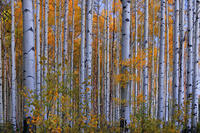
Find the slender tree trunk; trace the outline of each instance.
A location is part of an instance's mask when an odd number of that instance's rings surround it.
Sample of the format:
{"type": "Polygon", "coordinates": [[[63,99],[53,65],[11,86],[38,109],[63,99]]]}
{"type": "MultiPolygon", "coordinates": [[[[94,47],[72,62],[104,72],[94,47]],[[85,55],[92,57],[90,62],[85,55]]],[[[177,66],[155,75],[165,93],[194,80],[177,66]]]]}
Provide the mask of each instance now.
{"type": "Polygon", "coordinates": [[[173,31],[174,35],[173,50],[173,104],[172,108],[173,112],[172,110],[173,120],[175,116],[177,111],[178,111],[178,96],[179,80],[179,0],[175,0],[175,7],[174,11],[175,15],[174,13],[175,18],[174,23],[174,33],[173,31]]]}
{"type": "Polygon", "coordinates": [[[98,122],[98,126],[100,126],[100,116],[101,118],[100,114],[101,116],[100,107],[100,94],[101,96],[100,81],[101,81],[100,78],[100,71],[101,73],[100,69],[101,71],[100,64],[100,27],[99,23],[100,9],[100,1],[98,1],[98,7],[97,22],[97,31],[98,29],[97,33],[98,31],[97,36],[97,42],[98,40],[97,49],[97,57],[98,71],[97,81],[98,83],[97,82],[98,94],[98,115],[99,121],[98,122]]]}
{"type": "Polygon", "coordinates": [[[91,100],[92,82],[91,77],[92,79],[92,0],[87,0],[87,8],[86,25],[86,70],[87,86],[87,97],[88,107],[87,114],[88,122],[90,121],[91,117],[91,113],[92,107],[91,100]]]}
{"type": "Polygon", "coordinates": [[[109,111],[110,107],[110,74],[109,65],[110,67],[109,62],[109,28],[110,30],[109,25],[109,0],[106,0],[106,4],[107,16],[106,15],[107,20],[106,31],[107,29],[106,36],[106,42],[107,48],[106,55],[107,59],[106,57],[107,60],[106,65],[106,119],[109,123],[110,119],[110,109],[109,111]]]}
{"type": "Polygon", "coordinates": [[[144,41],[145,57],[145,64],[144,68],[143,81],[143,97],[145,102],[144,103],[144,114],[147,115],[148,98],[148,21],[149,23],[148,18],[148,0],[145,0],[144,8],[145,8],[144,26],[144,41]]]}
{"type": "Polygon", "coordinates": [[[16,122],[17,106],[16,104],[17,102],[16,93],[17,95],[16,86],[16,72],[15,57],[15,24],[14,26],[15,21],[14,6],[14,0],[11,0],[11,13],[12,17],[11,32],[11,47],[12,63],[12,99],[11,97],[12,101],[12,108],[11,119],[13,126],[13,130],[16,131],[17,126],[16,122]]]}
{"type": "Polygon", "coordinates": [[[192,80],[193,72],[192,64],[193,60],[192,62],[193,56],[192,58],[193,54],[193,48],[192,50],[193,44],[193,38],[192,34],[193,30],[192,31],[193,26],[192,19],[192,0],[188,0],[188,9],[187,7],[188,11],[188,45],[187,43],[188,54],[187,71],[187,90],[186,88],[187,92],[187,131],[190,132],[191,132],[192,120],[191,121],[192,105],[192,90],[193,82],[192,80]]]}
{"type": "Polygon", "coordinates": [[[2,27],[2,20],[0,20],[0,124],[3,123],[3,113],[4,115],[3,110],[3,94],[2,79],[2,33],[1,35],[2,29],[1,31],[2,27]]]}
{"type": "MultiPolygon", "coordinates": [[[[65,85],[65,87],[67,87],[66,83],[67,85],[67,58],[68,44],[67,40],[68,38],[68,33],[67,35],[68,31],[68,2],[70,1],[66,0],[65,1],[65,6],[64,21],[64,44],[63,48],[64,60],[64,73],[63,77],[65,85]]],[[[73,12],[73,18],[74,18],[74,10],[73,12]]],[[[74,19],[73,19],[73,23],[74,23],[74,19]]],[[[72,39],[74,38],[73,36],[72,39]]]]}
{"type": "MultiPolygon", "coordinates": [[[[46,82],[47,78],[48,64],[48,20],[49,6],[49,0],[45,0],[45,19],[44,34],[44,55],[45,59],[44,64],[44,85],[47,91],[47,84],[46,82]]],[[[48,119],[47,108],[49,107],[45,107],[45,113],[46,113],[44,117],[46,119],[48,119]]]]}
{"type": "MultiPolygon", "coordinates": [[[[184,105],[184,41],[185,43],[184,38],[184,14],[185,16],[184,12],[184,8],[185,0],[182,0],[180,4],[181,4],[180,11],[180,75],[179,80],[180,84],[179,82],[179,87],[178,100],[179,110],[182,110],[184,105]]],[[[179,119],[182,121],[183,119],[183,114],[182,111],[179,119]]],[[[179,124],[181,124],[180,122],[179,124]]]]}
{"type": "Polygon", "coordinates": [[[158,119],[162,121],[164,120],[164,73],[165,57],[165,51],[164,53],[165,49],[165,0],[161,0],[161,23],[160,27],[161,25],[160,32],[161,30],[160,35],[160,48],[159,65],[159,78],[158,99],[158,119]]]}
{"type": "Polygon", "coordinates": [[[167,56],[166,69],[166,86],[165,101],[165,119],[166,123],[168,121],[169,113],[169,21],[168,6],[168,0],[166,0],[166,37],[167,47],[166,52],[167,56]]]}
{"type": "MultiPolygon", "coordinates": [[[[107,75],[106,70],[106,66],[107,68],[106,63],[106,49],[107,51],[106,44],[106,19],[104,19],[104,55],[103,53],[104,57],[104,113],[106,116],[106,92],[107,94],[106,88],[107,90],[106,86],[107,82],[106,81],[107,76],[105,75],[107,75]]],[[[106,16],[106,12],[105,10],[105,14],[106,16]]]]}
{"type": "MultiPolygon", "coordinates": [[[[44,0],[42,0],[41,3],[41,47],[40,49],[41,57],[45,56],[44,55],[44,0]]],[[[41,83],[40,89],[41,89],[40,91],[42,92],[42,84],[43,86],[44,84],[44,70],[43,69],[44,67],[43,63],[44,65],[44,60],[41,60],[42,63],[41,68],[40,75],[41,79],[40,83],[41,83]]]]}
{"type": "Polygon", "coordinates": [[[57,42],[57,0],[55,0],[54,3],[54,25],[55,23],[54,36],[55,47],[54,58],[54,66],[55,64],[54,68],[56,73],[57,73],[57,68],[58,58],[57,53],[58,55],[57,42]]]}
{"type": "MultiPolygon", "coordinates": [[[[23,9],[23,62],[24,68],[23,66],[24,87],[25,87],[27,91],[25,92],[28,92],[28,90],[34,92],[35,88],[35,52],[34,39],[33,16],[32,1],[30,0],[24,0],[22,1],[23,9]]],[[[30,118],[32,114],[31,110],[35,108],[31,105],[32,106],[28,106],[27,100],[29,99],[25,98],[25,105],[27,105],[27,106],[23,108],[29,110],[27,111],[24,110],[24,131],[27,132],[30,127],[28,125],[27,120],[30,119],[30,118]]]]}
{"type": "MultiPolygon", "coordinates": [[[[7,54],[5,44],[5,40],[3,41],[4,43],[3,42],[4,46],[4,63],[3,61],[4,65],[4,82],[3,84],[4,86],[3,85],[4,91],[3,95],[4,94],[3,100],[4,102],[4,112],[3,110],[4,114],[4,122],[7,122],[7,107],[8,109],[7,100],[7,56],[6,58],[7,54]]],[[[5,38],[5,29],[4,31],[4,40],[5,38]]]]}
{"type": "MultiPolygon", "coordinates": [[[[122,9],[123,7],[122,14],[122,47],[122,59],[123,61],[127,61],[129,59],[130,47],[130,14],[130,0],[122,0],[122,9]]],[[[129,88],[129,84],[127,83],[125,83],[125,87],[122,86],[121,89],[121,101],[126,101],[122,103],[121,104],[121,118],[120,127],[125,128],[129,123],[130,125],[130,120],[129,103],[129,92],[128,94],[129,88]]],[[[124,65],[122,68],[122,74],[124,74],[128,72],[129,71],[128,66],[124,65]]]]}
{"type": "Polygon", "coordinates": [[[155,97],[154,93],[155,95],[154,80],[154,49],[155,45],[154,47],[155,43],[154,45],[155,41],[154,32],[155,16],[155,7],[154,0],[153,1],[153,29],[152,33],[153,31],[152,40],[152,65],[151,80],[151,87],[150,102],[150,109],[151,113],[150,111],[152,119],[154,117],[153,113],[154,115],[153,110],[154,112],[154,101],[155,97]]]}
{"type": "MultiPolygon", "coordinates": [[[[120,33],[120,25],[119,14],[118,12],[117,21],[117,36],[116,51],[116,75],[117,75],[121,74],[119,72],[119,59],[120,61],[119,57],[120,55],[119,50],[120,36],[121,36],[120,33]]],[[[120,117],[120,103],[118,102],[120,99],[120,85],[121,84],[117,83],[116,88],[116,96],[117,100],[116,111],[116,121],[119,121],[120,117]]]]}
{"type": "Polygon", "coordinates": [[[40,98],[40,87],[41,86],[40,82],[41,84],[40,80],[41,82],[40,76],[40,72],[41,68],[40,63],[40,0],[37,0],[36,5],[36,50],[37,66],[36,81],[36,85],[37,93],[36,91],[37,97],[39,100],[40,98]]]}
{"type": "Polygon", "coordinates": [[[196,17],[196,19],[195,26],[196,24],[195,31],[195,38],[194,55],[194,72],[193,87],[192,94],[193,92],[192,97],[193,95],[192,104],[192,126],[194,131],[196,132],[197,125],[197,121],[198,105],[198,97],[199,81],[199,69],[198,71],[199,67],[199,27],[200,29],[199,25],[200,13],[199,14],[200,10],[200,1],[198,0],[196,2],[196,13],[197,13],[195,17],[196,17]]]}
{"type": "Polygon", "coordinates": [[[82,0],[81,7],[81,58],[80,73],[80,103],[81,113],[84,117],[85,113],[84,115],[85,110],[84,108],[85,102],[83,101],[87,100],[85,98],[85,82],[84,84],[85,80],[85,0],[82,0]]]}
{"type": "MultiPolygon", "coordinates": [[[[74,17],[75,13],[74,4],[74,0],[72,0],[72,13],[73,11],[72,16],[72,38],[71,53],[71,71],[70,69],[71,74],[71,78],[70,82],[71,80],[70,85],[70,89],[72,92],[73,88],[73,71],[74,67],[73,69],[74,64],[73,63],[74,49],[74,29],[75,31],[74,26],[74,17]]],[[[72,103],[72,98],[71,101],[72,103]]]]}
{"type": "MultiPolygon", "coordinates": [[[[62,1],[60,1],[59,4],[59,35],[58,50],[58,64],[59,74],[58,78],[59,84],[62,84],[63,75],[61,74],[63,74],[62,71],[63,64],[62,59],[63,55],[62,57],[62,21],[63,23],[62,14],[62,1]]],[[[61,99],[62,94],[63,93],[59,92],[58,105],[58,112],[57,112],[60,117],[62,115],[61,108],[62,108],[61,99]]]]}

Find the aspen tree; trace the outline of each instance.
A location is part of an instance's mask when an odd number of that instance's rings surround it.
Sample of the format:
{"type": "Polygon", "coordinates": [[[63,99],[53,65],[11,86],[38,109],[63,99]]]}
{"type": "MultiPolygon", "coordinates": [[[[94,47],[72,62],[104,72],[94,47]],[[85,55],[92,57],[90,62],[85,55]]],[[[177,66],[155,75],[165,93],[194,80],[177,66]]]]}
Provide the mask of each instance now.
{"type": "Polygon", "coordinates": [[[16,131],[16,122],[17,106],[17,98],[16,96],[17,92],[16,88],[17,90],[16,86],[17,88],[16,83],[16,71],[15,56],[15,52],[16,54],[15,49],[15,19],[14,8],[15,10],[14,4],[14,0],[11,0],[11,13],[12,17],[11,32],[11,48],[12,64],[12,80],[11,78],[12,82],[12,99],[11,97],[12,101],[12,108],[11,119],[13,126],[13,130],[16,131]]]}
{"type": "Polygon", "coordinates": [[[197,125],[197,121],[198,105],[198,97],[199,81],[199,69],[198,71],[199,67],[199,27],[200,29],[199,25],[200,13],[199,14],[200,10],[200,1],[198,0],[196,2],[196,14],[195,18],[196,16],[195,27],[196,25],[195,30],[195,42],[193,43],[194,47],[194,70],[193,83],[192,98],[193,96],[192,103],[192,126],[194,129],[192,130],[196,131],[197,125]]]}
{"type": "Polygon", "coordinates": [[[106,56],[107,61],[106,64],[106,119],[109,123],[110,119],[110,109],[109,111],[110,107],[110,71],[109,66],[110,68],[109,61],[110,63],[109,56],[109,40],[110,42],[109,38],[110,34],[109,33],[110,28],[109,25],[109,0],[106,0],[106,9],[107,13],[106,20],[107,24],[106,22],[106,32],[107,30],[106,35],[106,43],[107,47],[106,56]]]}
{"type": "Polygon", "coordinates": [[[192,62],[193,56],[193,48],[192,50],[193,46],[193,33],[192,26],[193,28],[192,17],[192,0],[188,0],[188,8],[187,6],[188,12],[187,10],[188,16],[188,37],[187,48],[188,52],[187,69],[187,84],[186,88],[187,92],[186,91],[187,95],[187,111],[186,109],[187,116],[188,118],[186,124],[187,122],[187,131],[190,132],[191,130],[192,122],[191,118],[192,108],[192,89],[193,83],[192,78],[193,74],[193,70],[192,66],[193,67],[192,63],[193,61],[192,62]]]}
{"type": "Polygon", "coordinates": [[[159,58],[159,83],[158,88],[159,86],[158,91],[158,119],[162,121],[164,120],[164,72],[165,56],[165,51],[164,53],[165,49],[165,0],[161,0],[161,23],[160,28],[161,26],[160,31],[160,49],[159,53],[160,51],[159,58]]]}
{"type": "Polygon", "coordinates": [[[80,73],[80,101],[81,113],[84,115],[85,95],[85,82],[84,84],[85,80],[85,0],[82,0],[81,5],[81,58],[80,73]]]}
{"type": "MultiPolygon", "coordinates": [[[[25,92],[28,92],[28,90],[34,92],[35,90],[35,55],[34,36],[34,31],[33,24],[34,26],[33,19],[33,13],[32,0],[23,0],[22,2],[23,20],[23,75],[24,79],[23,84],[27,91],[25,92]]],[[[32,106],[28,106],[27,100],[29,99],[25,98],[25,103],[26,107],[25,108],[23,108],[29,110],[27,111],[24,110],[24,116],[25,120],[24,130],[27,131],[28,131],[29,126],[27,125],[27,121],[31,119],[30,117],[32,114],[31,110],[35,108],[31,105],[32,106]]]]}
{"type": "Polygon", "coordinates": [[[40,62],[40,0],[37,0],[36,3],[36,55],[37,63],[36,78],[36,87],[37,93],[36,93],[39,100],[40,98],[40,89],[41,85],[40,82],[41,84],[40,73],[41,69],[40,62]]]}
{"type": "Polygon", "coordinates": [[[148,0],[145,0],[144,7],[145,16],[144,19],[144,45],[145,57],[145,61],[143,77],[143,97],[145,102],[144,105],[144,114],[147,115],[148,98],[148,77],[149,79],[148,74],[148,21],[149,23],[148,18],[148,0]]]}
{"type": "MultiPolygon", "coordinates": [[[[64,41],[63,45],[65,46],[63,46],[64,62],[63,60],[64,66],[64,70],[63,79],[65,84],[65,88],[66,86],[67,80],[66,82],[67,78],[67,58],[68,54],[67,56],[68,46],[68,41],[67,43],[68,36],[67,31],[68,33],[68,5],[69,1],[67,0],[65,0],[65,5],[64,20],[64,41]]],[[[74,8],[73,10],[73,18],[74,18],[74,8]]],[[[73,23],[74,23],[74,19],[73,19],[73,23]]]]}
{"type": "Polygon", "coordinates": [[[92,0],[87,0],[87,7],[86,24],[86,70],[87,86],[86,88],[87,94],[88,110],[87,110],[86,114],[87,113],[88,122],[89,122],[91,117],[90,118],[92,106],[91,101],[92,82],[91,78],[92,74],[92,0]]]}
{"type": "MultiPolygon", "coordinates": [[[[127,61],[129,59],[130,47],[130,14],[130,5],[131,1],[129,0],[121,0],[122,4],[122,9],[123,7],[122,14],[122,44],[121,42],[122,48],[122,59],[123,61],[127,61]]],[[[125,87],[122,86],[121,89],[121,101],[125,101],[121,103],[121,125],[119,125],[123,128],[125,128],[129,123],[130,125],[130,120],[129,103],[129,99],[128,94],[129,96],[128,90],[129,92],[129,87],[128,83],[125,83],[125,87]]],[[[123,75],[127,70],[128,72],[128,66],[124,65],[123,67],[122,65],[122,71],[123,75]]]]}
{"type": "MultiPolygon", "coordinates": [[[[184,33],[184,8],[185,0],[182,0],[180,4],[181,4],[180,9],[180,71],[179,82],[180,82],[179,84],[178,99],[179,110],[182,110],[184,105],[184,68],[185,70],[184,65],[184,45],[185,41],[183,40],[185,40],[184,35],[185,31],[184,33]]],[[[182,120],[183,120],[183,115],[182,112],[179,119],[182,120]]]]}
{"type": "Polygon", "coordinates": [[[168,121],[169,113],[169,20],[168,5],[168,0],[166,0],[166,40],[167,46],[166,51],[167,55],[166,59],[167,57],[166,68],[166,87],[165,92],[166,90],[165,95],[165,119],[166,123],[168,121]]]}
{"type": "Polygon", "coordinates": [[[173,86],[172,84],[173,88],[173,102],[172,111],[173,119],[176,114],[174,113],[177,113],[178,109],[178,95],[179,79],[179,0],[175,0],[174,16],[175,16],[174,24],[174,28],[172,29],[174,29],[173,33],[174,37],[173,42],[173,86]]]}

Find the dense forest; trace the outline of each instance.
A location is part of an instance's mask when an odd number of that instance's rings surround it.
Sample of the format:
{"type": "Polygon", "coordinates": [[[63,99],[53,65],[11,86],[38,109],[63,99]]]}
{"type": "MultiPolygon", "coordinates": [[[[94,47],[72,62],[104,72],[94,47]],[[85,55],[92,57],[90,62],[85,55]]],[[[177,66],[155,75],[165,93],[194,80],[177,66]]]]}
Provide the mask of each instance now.
{"type": "Polygon", "coordinates": [[[5,133],[15,132],[22,133],[78,133],[97,132],[104,133],[108,132],[121,133],[200,133],[200,77],[199,64],[200,22],[200,0],[0,0],[0,132],[5,133]]]}

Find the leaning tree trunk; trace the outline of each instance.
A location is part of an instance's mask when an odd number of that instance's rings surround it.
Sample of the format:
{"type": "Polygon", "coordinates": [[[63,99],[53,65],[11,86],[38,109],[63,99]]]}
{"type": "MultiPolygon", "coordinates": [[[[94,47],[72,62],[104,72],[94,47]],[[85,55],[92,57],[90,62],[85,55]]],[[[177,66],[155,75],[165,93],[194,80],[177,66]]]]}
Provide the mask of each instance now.
{"type": "Polygon", "coordinates": [[[173,88],[173,106],[172,110],[173,120],[174,118],[176,114],[175,114],[178,110],[178,95],[179,79],[179,0],[175,0],[175,9],[174,13],[175,17],[174,24],[174,34],[173,51],[173,86],[172,84],[173,88]]]}
{"type": "Polygon", "coordinates": [[[81,113],[84,117],[85,114],[83,113],[85,112],[84,109],[85,101],[84,103],[85,99],[85,82],[84,84],[85,80],[85,0],[82,0],[81,7],[81,58],[80,73],[80,103],[81,113]]]}
{"type": "MultiPolygon", "coordinates": [[[[123,6],[122,15],[122,48],[122,59],[123,61],[127,61],[129,59],[130,47],[130,14],[130,0],[122,0],[122,8],[123,6]]],[[[130,120],[129,103],[129,92],[128,94],[129,88],[129,84],[127,83],[125,83],[125,88],[123,85],[121,88],[121,101],[126,101],[121,103],[121,120],[120,125],[123,129],[124,128],[129,124],[130,124],[130,120]]],[[[124,74],[129,71],[127,65],[123,65],[122,68],[122,74],[124,74]]],[[[125,82],[127,82],[126,80],[125,82]]]]}
{"type": "Polygon", "coordinates": [[[161,0],[161,23],[160,28],[161,26],[160,31],[160,46],[159,63],[159,77],[158,94],[158,119],[162,121],[164,120],[164,74],[165,58],[165,0],[161,0]]]}
{"type": "Polygon", "coordinates": [[[144,71],[143,76],[143,98],[145,102],[144,103],[144,114],[147,115],[148,98],[148,21],[149,23],[148,18],[148,0],[145,0],[144,8],[145,8],[144,26],[144,43],[145,59],[144,71]]]}
{"type": "Polygon", "coordinates": [[[91,100],[92,82],[91,77],[92,79],[92,0],[87,0],[87,8],[86,25],[86,32],[87,30],[86,35],[86,70],[87,86],[87,95],[88,109],[86,113],[87,113],[87,117],[88,119],[87,124],[90,121],[91,117],[91,113],[92,107],[91,100]]]}
{"type": "Polygon", "coordinates": [[[0,124],[3,123],[3,113],[4,115],[3,110],[3,94],[2,79],[2,40],[1,33],[2,23],[0,19],[0,124]]]}
{"type": "MultiPolygon", "coordinates": [[[[34,92],[35,90],[35,55],[34,36],[34,30],[33,25],[34,25],[33,21],[33,17],[32,0],[24,0],[22,1],[23,9],[23,66],[23,76],[24,78],[23,85],[26,89],[26,92],[30,91],[34,92]]],[[[28,106],[28,101],[31,100],[26,97],[25,99],[25,103],[26,107],[24,107],[24,131],[27,132],[30,127],[28,125],[27,120],[31,119],[32,112],[30,111],[35,108],[31,105],[32,106],[28,106]],[[26,111],[27,110],[29,111],[26,111]]],[[[30,97],[30,95],[27,96],[30,97]]]]}
{"type": "Polygon", "coordinates": [[[193,73],[192,63],[193,61],[192,62],[193,56],[193,48],[192,50],[193,42],[193,38],[192,34],[193,30],[191,29],[193,29],[192,16],[192,0],[188,0],[188,40],[187,45],[188,53],[187,70],[187,89],[186,87],[187,93],[187,107],[186,111],[188,119],[187,120],[187,131],[190,132],[191,130],[192,123],[191,119],[192,107],[192,89],[193,83],[192,79],[193,73]]]}
{"type": "MultiPolygon", "coordinates": [[[[181,1],[180,14],[180,72],[179,83],[180,81],[179,85],[178,100],[179,110],[182,110],[184,105],[184,41],[185,43],[184,34],[184,8],[185,0],[183,0],[181,1]]],[[[182,111],[179,118],[181,122],[183,119],[183,114],[182,111]]],[[[181,124],[182,125],[180,122],[179,125],[181,124]]]]}
{"type": "Polygon", "coordinates": [[[17,100],[16,93],[17,95],[16,91],[17,93],[16,88],[16,72],[15,57],[15,27],[14,22],[15,24],[14,4],[14,0],[11,0],[11,13],[12,17],[11,32],[11,48],[12,64],[12,71],[11,69],[12,75],[11,81],[12,83],[12,94],[11,92],[12,96],[12,107],[11,120],[13,125],[13,129],[15,132],[17,127],[16,121],[16,117],[17,107],[16,102],[17,104],[17,100]]]}
{"type": "Polygon", "coordinates": [[[192,104],[192,123],[193,131],[197,132],[196,131],[197,125],[197,121],[198,105],[198,97],[199,81],[199,70],[198,72],[199,66],[199,27],[200,29],[199,25],[200,13],[199,14],[200,10],[200,0],[197,0],[195,7],[196,5],[196,13],[197,13],[195,17],[196,17],[196,19],[195,26],[196,24],[195,31],[195,38],[194,55],[194,74],[193,78],[194,76],[193,83],[193,90],[192,90],[193,92],[192,97],[193,95],[192,104]]]}

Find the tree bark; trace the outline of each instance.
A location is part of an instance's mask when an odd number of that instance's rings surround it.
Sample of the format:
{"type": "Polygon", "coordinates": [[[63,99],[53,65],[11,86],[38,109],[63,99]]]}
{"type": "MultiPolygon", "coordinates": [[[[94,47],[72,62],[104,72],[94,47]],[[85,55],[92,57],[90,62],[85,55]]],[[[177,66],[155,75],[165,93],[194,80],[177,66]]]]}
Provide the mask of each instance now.
{"type": "MultiPolygon", "coordinates": [[[[122,14],[122,44],[122,61],[127,61],[129,59],[130,47],[130,13],[130,5],[131,1],[129,0],[121,0],[122,4],[122,9],[123,7],[122,14]]],[[[121,116],[120,127],[125,128],[129,123],[130,125],[130,120],[129,103],[129,85],[127,81],[125,84],[125,87],[122,86],[121,89],[121,101],[125,101],[121,103],[121,116]]],[[[122,74],[124,74],[129,71],[128,66],[124,65],[123,67],[122,65],[122,74]]]]}
{"type": "MultiPolygon", "coordinates": [[[[23,48],[23,66],[24,64],[23,71],[24,82],[23,86],[26,88],[26,92],[27,94],[28,90],[34,92],[35,90],[35,55],[34,36],[34,31],[33,24],[34,26],[33,19],[33,13],[32,4],[32,0],[24,0],[22,1],[23,9],[23,48]]],[[[31,110],[35,108],[32,105],[30,106],[29,107],[27,102],[28,100],[29,99],[25,98],[25,105],[27,105],[24,109],[28,109],[28,111],[26,111],[24,110],[24,131],[26,132],[30,128],[27,123],[27,120],[32,118],[30,118],[32,114],[31,110]]]]}
{"type": "Polygon", "coordinates": [[[16,131],[17,126],[16,121],[16,117],[17,107],[16,102],[17,104],[17,100],[16,93],[17,95],[16,86],[17,88],[16,83],[16,71],[15,56],[15,52],[16,54],[15,49],[15,24],[14,26],[15,21],[14,6],[14,0],[11,0],[11,13],[12,17],[11,32],[11,48],[12,64],[12,80],[11,78],[12,82],[12,99],[11,97],[12,101],[12,108],[11,119],[13,126],[13,130],[16,131]]]}
{"type": "Polygon", "coordinates": [[[192,94],[193,92],[192,97],[193,95],[192,104],[192,126],[195,133],[196,131],[197,125],[197,121],[198,105],[198,97],[199,81],[199,69],[198,71],[199,67],[199,27],[200,29],[199,25],[200,13],[199,14],[200,10],[200,1],[198,0],[196,2],[196,13],[197,13],[195,17],[196,17],[196,21],[193,23],[196,25],[195,28],[195,36],[194,57],[194,72],[193,87],[192,94]]]}
{"type": "Polygon", "coordinates": [[[161,23],[160,27],[161,25],[160,32],[160,47],[159,64],[159,78],[158,99],[158,119],[162,121],[164,120],[164,73],[165,57],[165,51],[164,53],[165,49],[165,0],[161,0],[161,23]]]}
{"type": "Polygon", "coordinates": [[[87,90],[87,95],[88,109],[86,113],[87,115],[88,120],[87,123],[90,121],[91,117],[91,113],[92,107],[91,100],[92,82],[91,77],[92,79],[92,0],[87,0],[87,8],[86,25],[86,73],[87,85],[86,92],[87,90]]]}
{"type": "Polygon", "coordinates": [[[193,48],[192,50],[193,46],[193,32],[192,27],[193,29],[192,16],[192,0],[188,0],[188,37],[187,48],[188,52],[187,69],[187,84],[186,88],[187,92],[186,91],[187,95],[187,111],[186,109],[187,116],[188,118],[186,124],[187,122],[187,131],[190,132],[191,132],[192,120],[191,121],[192,105],[192,89],[193,83],[192,78],[193,74],[193,70],[192,66],[193,67],[192,63],[193,61],[192,62],[193,56],[193,48]]]}
{"type": "Polygon", "coordinates": [[[172,29],[174,29],[173,34],[174,32],[173,53],[173,103],[172,110],[173,120],[175,116],[177,111],[178,111],[178,96],[179,80],[179,0],[175,0],[174,16],[175,16],[174,24],[174,28],[172,29]]]}
{"type": "Polygon", "coordinates": [[[145,11],[144,24],[144,43],[145,59],[144,71],[143,76],[143,98],[145,102],[144,103],[144,114],[146,117],[148,110],[147,112],[148,100],[148,77],[149,79],[148,74],[148,21],[149,23],[148,18],[148,0],[145,0],[144,6],[145,10],[144,13],[145,11]]]}

